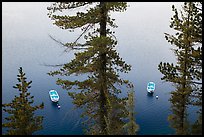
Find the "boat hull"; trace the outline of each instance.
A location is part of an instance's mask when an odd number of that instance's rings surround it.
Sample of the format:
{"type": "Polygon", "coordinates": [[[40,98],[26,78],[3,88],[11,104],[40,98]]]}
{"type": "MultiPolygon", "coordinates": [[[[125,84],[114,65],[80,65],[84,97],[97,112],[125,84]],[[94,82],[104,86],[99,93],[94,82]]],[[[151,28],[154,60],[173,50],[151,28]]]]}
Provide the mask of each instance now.
{"type": "Polygon", "coordinates": [[[56,103],[60,100],[57,99],[51,99],[51,101],[56,103]]]}
{"type": "Polygon", "coordinates": [[[155,92],[152,90],[147,92],[151,94],[155,92]]]}

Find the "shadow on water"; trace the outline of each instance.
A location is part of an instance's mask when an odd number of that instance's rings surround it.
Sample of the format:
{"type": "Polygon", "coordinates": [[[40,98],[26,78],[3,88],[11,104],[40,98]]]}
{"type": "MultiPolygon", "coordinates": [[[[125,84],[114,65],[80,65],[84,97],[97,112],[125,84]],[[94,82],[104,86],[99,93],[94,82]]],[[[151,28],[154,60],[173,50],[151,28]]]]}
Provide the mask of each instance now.
{"type": "Polygon", "coordinates": [[[152,98],[153,97],[153,93],[151,93],[147,92],[147,96],[152,98]]]}
{"type": "Polygon", "coordinates": [[[59,102],[51,102],[52,107],[55,108],[60,108],[57,106],[60,106],[59,102]]]}

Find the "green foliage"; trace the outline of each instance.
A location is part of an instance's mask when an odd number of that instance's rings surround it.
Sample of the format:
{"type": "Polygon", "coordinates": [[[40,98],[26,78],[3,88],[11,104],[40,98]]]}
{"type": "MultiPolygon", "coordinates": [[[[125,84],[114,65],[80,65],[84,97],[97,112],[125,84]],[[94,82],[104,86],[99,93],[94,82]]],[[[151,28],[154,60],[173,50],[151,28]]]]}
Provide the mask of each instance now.
{"type": "Polygon", "coordinates": [[[128,123],[126,123],[123,127],[125,131],[126,131],[128,135],[135,135],[139,129],[139,125],[137,123],[136,125],[135,118],[135,114],[134,110],[135,106],[134,103],[135,105],[134,92],[133,86],[131,86],[132,88],[130,92],[128,94],[127,106],[125,107],[127,107],[128,115],[128,119],[129,119],[128,123]]]}
{"type": "Polygon", "coordinates": [[[175,128],[177,134],[190,134],[189,124],[187,120],[187,114],[186,109],[188,105],[197,104],[201,104],[202,100],[202,96],[201,92],[202,86],[196,84],[202,84],[198,81],[202,80],[202,66],[201,68],[202,60],[201,58],[202,54],[202,14],[202,10],[201,12],[202,7],[201,3],[195,2],[185,2],[183,7],[179,14],[177,10],[173,4],[172,9],[174,12],[173,18],[172,16],[171,21],[170,27],[176,31],[175,35],[172,35],[165,33],[165,39],[172,45],[177,46],[173,50],[177,58],[177,64],[175,65],[172,63],[164,63],[160,62],[158,66],[159,71],[164,75],[161,79],[173,83],[176,89],[176,90],[171,92],[171,96],[170,100],[172,104],[171,108],[173,113],[169,118],[171,122],[171,126],[175,128]]]}
{"type": "Polygon", "coordinates": [[[124,105],[125,99],[120,99],[115,96],[122,91],[117,87],[124,84],[128,85],[128,81],[120,78],[120,73],[126,73],[131,70],[131,66],[125,63],[125,61],[121,58],[116,50],[117,41],[111,28],[117,27],[118,26],[114,23],[115,19],[111,18],[110,12],[121,12],[125,11],[127,6],[126,2],[60,2],[48,7],[49,12],[48,15],[50,19],[54,21],[53,24],[63,29],[69,30],[70,32],[74,32],[74,30],[81,30],[81,35],[73,42],[63,44],[66,49],[76,50],[75,58],[65,64],[58,70],[49,72],[50,77],[58,75],[63,76],[73,76],[84,75],[88,78],[84,80],[77,80],[73,81],[66,77],[66,79],[59,78],[56,82],[57,84],[62,86],[63,89],[69,90],[77,87],[80,91],[79,93],[73,92],[67,92],[73,98],[73,102],[77,107],[81,107],[85,110],[82,116],[89,116],[88,120],[85,123],[90,127],[84,131],[88,134],[117,134],[121,133],[124,122],[120,119],[127,114],[124,105]],[[64,12],[72,10],[73,14],[67,15],[64,12]],[[82,38],[85,42],[83,43],[77,42],[82,38]]]}
{"type": "Polygon", "coordinates": [[[33,82],[32,81],[28,82],[26,80],[25,74],[22,69],[20,66],[18,78],[19,83],[12,87],[19,90],[19,96],[15,96],[11,103],[3,104],[2,103],[3,110],[9,114],[11,114],[9,116],[5,118],[8,122],[2,124],[2,127],[6,127],[9,128],[7,135],[30,135],[34,132],[42,129],[42,125],[43,117],[41,116],[35,116],[33,112],[39,109],[43,109],[44,108],[44,104],[42,103],[41,105],[35,106],[31,106],[32,103],[34,103],[34,96],[31,96],[28,90],[31,86],[29,85],[33,82]]]}
{"type": "Polygon", "coordinates": [[[198,118],[194,124],[192,126],[192,134],[195,135],[202,135],[202,114],[200,114],[198,118]]]}

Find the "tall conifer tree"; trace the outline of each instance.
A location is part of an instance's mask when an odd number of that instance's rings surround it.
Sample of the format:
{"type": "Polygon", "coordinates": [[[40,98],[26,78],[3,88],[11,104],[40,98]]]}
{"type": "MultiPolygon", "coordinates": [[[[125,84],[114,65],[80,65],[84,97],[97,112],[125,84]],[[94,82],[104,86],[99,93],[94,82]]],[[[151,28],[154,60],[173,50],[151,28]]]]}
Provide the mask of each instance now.
{"type": "Polygon", "coordinates": [[[22,69],[20,66],[18,78],[17,78],[19,82],[16,86],[13,87],[19,90],[19,92],[20,96],[15,96],[11,103],[3,104],[2,103],[3,110],[9,114],[11,114],[9,116],[5,118],[8,122],[2,124],[2,127],[7,127],[8,129],[8,135],[31,135],[36,131],[40,130],[43,128],[42,125],[43,117],[41,116],[35,116],[34,112],[39,109],[43,109],[44,108],[44,104],[43,103],[40,105],[36,106],[32,106],[30,105],[34,103],[34,96],[31,96],[28,90],[31,86],[29,85],[33,82],[32,81],[28,82],[26,80],[25,74],[22,69]]]}
{"type": "Polygon", "coordinates": [[[173,50],[177,58],[177,64],[175,65],[172,63],[160,63],[158,67],[159,67],[160,72],[164,75],[161,79],[173,83],[176,89],[171,92],[171,96],[170,100],[173,106],[171,106],[173,114],[168,117],[170,121],[172,126],[176,129],[176,134],[190,134],[189,124],[187,120],[187,108],[190,103],[191,105],[191,100],[190,96],[194,90],[193,85],[196,81],[201,79],[202,69],[201,67],[195,67],[195,65],[201,65],[202,60],[201,59],[202,43],[200,46],[198,41],[202,41],[202,30],[200,22],[202,22],[202,17],[200,17],[200,13],[196,7],[194,2],[185,2],[181,12],[180,11],[180,15],[177,10],[173,4],[172,8],[174,12],[174,16],[171,18],[171,22],[170,27],[176,31],[176,35],[172,35],[165,33],[166,40],[176,47],[173,50]]]}
{"type": "Polygon", "coordinates": [[[134,91],[135,93],[133,85],[130,85],[131,89],[129,93],[128,94],[128,98],[126,108],[127,106],[128,114],[128,119],[129,121],[125,124],[123,128],[124,128],[124,129],[127,133],[125,134],[132,135],[136,135],[139,129],[139,125],[137,123],[136,125],[135,114],[135,110],[134,112],[135,106],[135,96],[134,91]]]}
{"type": "Polygon", "coordinates": [[[194,19],[194,32],[193,37],[196,44],[196,46],[192,48],[194,49],[190,56],[192,58],[194,67],[191,70],[194,79],[192,82],[193,91],[192,92],[190,98],[191,96],[191,101],[190,105],[196,106],[199,107],[199,110],[197,111],[198,115],[198,117],[194,124],[192,126],[192,134],[202,134],[202,2],[193,2],[192,4],[194,19]]]}
{"type": "MultiPolygon", "coordinates": [[[[61,43],[68,49],[76,50],[79,51],[75,53],[75,58],[71,60],[71,62],[65,64],[58,70],[47,73],[52,76],[58,75],[63,76],[68,76],[82,74],[84,74],[88,77],[84,80],[77,80],[73,81],[69,80],[69,76],[65,79],[59,78],[56,83],[62,86],[63,88],[68,90],[74,87],[78,87],[81,93],[72,92],[68,92],[70,96],[74,99],[73,102],[77,107],[82,107],[86,109],[83,115],[88,115],[90,119],[88,120],[92,126],[88,132],[88,134],[112,134],[114,125],[112,120],[113,112],[117,109],[112,106],[120,106],[125,103],[124,99],[116,99],[116,95],[122,91],[117,87],[124,84],[128,84],[128,81],[120,78],[120,73],[123,72],[127,73],[131,69],[130,65],[126,64],[116,51],[115,46],[117,45],[117,41],[111,30],[111,27],[116,28],[117,26],[114,22],[115,19],[111,18],[110,13],[116,11],[121,12],[125,10],[127,6],[126,2],[61,2],[59,3],[54,3],[52,6],[48,7],[49,12],[48,15],[54,22],[55,25],[63,29],[66,29],[72,31],[79,29],[82,31],[81,35],[73,42],[65,43],[61,43]],[[60,15],[56,12],[62,12],[66,10],[71,11],[76,11],[76,14],[70,15],[60,15]],[[85,43],[79,43],[79,38],[84,38],[85,43]]],[[[123,126],[117,125],[121,127],[123,126]]]]}

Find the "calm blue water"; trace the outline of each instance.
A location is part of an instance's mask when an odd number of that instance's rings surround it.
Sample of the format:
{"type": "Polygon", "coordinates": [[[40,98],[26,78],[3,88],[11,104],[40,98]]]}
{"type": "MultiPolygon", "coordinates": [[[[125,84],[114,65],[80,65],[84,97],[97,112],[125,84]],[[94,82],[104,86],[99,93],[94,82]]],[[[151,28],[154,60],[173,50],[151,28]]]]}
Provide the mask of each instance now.
{"type": "MultiPolygon", "coordinates": [[[[80,118],[81,110],[77,109],[75,110],[71,100],[66,91],[59,86],[55,84],[57,77],[49,77],[46,73],[57,68],[43,66],[43,64],[61,64],[71,60],[73,56],[73,52],[63,53],[64,49],[59,45],[49,38],[49,34],[63,42],[72,41],[77,38],[79,32],[71,33],[65,30],[61,30],[52,24],[50,20],[47,16],[47,12],[46,8],[51,3],[2,3],[2,50],[2,103],[9,103],[18,92],[12,88],[17,82],[18,67],[22,66],[28,80],[32,80],[30,93],[34,95],[35,105],[44,102],[45,106],[43,110],[35,113],[44,116],[43,125],[44,129],[36,132],[35,134],[51,135],[62,134],[83,134],[81,126],[82,119],[80,118]],[[48,92],[51,88],[59,92],[61,109],[57,109],[56,104],[53,104],[50,100],[48,92]]],[[[115,29],[117,38],[119,43],[117,49],[121,56],[127,63],[132,65],[132,69],[130,73],[120,75],[123,77],[132,81],[135,87],[135,101],[136,121],[140,127],[139,134],[173,134],[174,130],[169,127],[167,117],[170,113],[169,92],[174,88],[168,83],[163,83],[160,79],[162,76],[157,67],[160,61],[167,62],[175,62],[175,57],[170,49],[171,47],[164,38],[164,32],[172,32],[169,28],[169,22],[172,15],[171,8],[172,3],[129,3],[130,6],[126,12],[122,13],[115,13],[111,15],[116,18],[116,22],[119,27],[115,29]],[[153,96],[147,96],[146,86],[149,81],[154,81],[156,85],[156,90],[153,96]],[[155,95],[159,95],[159,99],[155,99],[155,95]]],[[[5,113],[2,113],[2,123],[4,121],[5,113]]],[[[124,88],[123,96],[128,92],[124,88]]],[[[4,134],[6,129],[2,129],[4,134]]],[[[182,3],[176,3],[177,6],[182,3]]]]}

